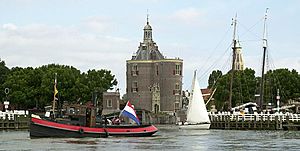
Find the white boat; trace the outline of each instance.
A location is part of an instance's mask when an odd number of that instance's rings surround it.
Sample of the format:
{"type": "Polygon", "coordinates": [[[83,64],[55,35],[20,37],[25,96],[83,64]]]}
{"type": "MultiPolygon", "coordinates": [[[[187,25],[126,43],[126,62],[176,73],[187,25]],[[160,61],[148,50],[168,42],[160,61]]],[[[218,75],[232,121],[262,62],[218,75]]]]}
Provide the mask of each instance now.
{"type": "Polygon", "coordinates": [[[192,85],[192,91],[191,98],[189,102],[187,113],[187,121],[180,125],[179,128],[184,129],[209,129],[210,125],[210,121],[206,107],[200,88],[197,78],[196,72],[195,70],[192,85]]]}

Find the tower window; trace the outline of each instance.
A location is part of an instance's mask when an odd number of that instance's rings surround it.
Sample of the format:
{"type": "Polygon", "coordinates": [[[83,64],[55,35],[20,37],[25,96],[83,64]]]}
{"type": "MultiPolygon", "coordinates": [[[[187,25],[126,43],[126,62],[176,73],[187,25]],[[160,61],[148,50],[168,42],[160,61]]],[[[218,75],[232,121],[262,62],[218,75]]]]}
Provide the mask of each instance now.
{"type": "Polygon", "coordinates": [[[180,95],[180,87],[179,83],[176,83],[175,85],[175,89],[173,90],[173,94],[176,95],[180,95]]]}
{"type": "Polygon", "coordinates": [[[138,68],[137,64],[135,64],[132,66],[131,75],[133,76],[137,76],[138,74],[138,68]]]}
{"type": "Polygon", "coordinates": [[[175,66],[174,75],[182,75],[182,71],[181,66],[180,64],[176,64],[175,66]]]}
{"type": "Polygon", "coordinates": [[[179,102],[175,102],[174,104],[174,108],[175,110],[179,110],[179,102]]]}
{"type": "Polygon", "coordinates": [[[135,80],[132,84],[132,92],[138,92],[138,82],[136,81],[135,80]]]}

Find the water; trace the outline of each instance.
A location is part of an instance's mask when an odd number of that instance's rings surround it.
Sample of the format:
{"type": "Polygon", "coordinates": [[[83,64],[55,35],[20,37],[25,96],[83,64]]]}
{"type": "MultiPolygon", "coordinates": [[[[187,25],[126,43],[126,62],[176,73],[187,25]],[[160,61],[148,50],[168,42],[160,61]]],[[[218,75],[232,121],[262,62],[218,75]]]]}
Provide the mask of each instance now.
{"type": "Polygon", "coordinates": [[[26,151],[35,150],[75,150],[79,151],[84,150],[94,151],[99,150],[108,150],[112,151],[116,150],[120,150],[124,151],[129,150],[175,150],[185,151],[197,150],[202,151],[210,150],[208,151],[221,150],[273,150],[300,150],[300,131],[246,131],[224,130],[180,130],[174,126],[164,126],[159,128],[160,131],[153,137],[120,137],[98,138],[53,138],[31,139],[30,140],[28,131],[0,131],[0,151],[15,150],[22,150],[26,151]]]}

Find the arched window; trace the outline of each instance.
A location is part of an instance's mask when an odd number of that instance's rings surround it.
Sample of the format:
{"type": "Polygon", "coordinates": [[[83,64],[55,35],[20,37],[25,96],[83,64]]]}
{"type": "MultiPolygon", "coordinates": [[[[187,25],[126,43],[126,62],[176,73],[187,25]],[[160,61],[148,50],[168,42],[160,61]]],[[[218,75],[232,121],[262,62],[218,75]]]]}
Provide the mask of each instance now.
{"type": "Polygon", "coordinates": [[[160,105],[156,104],[154,106],[154,113],[157,113],[155,114],[159,113],[159,106],[160,105]]]}

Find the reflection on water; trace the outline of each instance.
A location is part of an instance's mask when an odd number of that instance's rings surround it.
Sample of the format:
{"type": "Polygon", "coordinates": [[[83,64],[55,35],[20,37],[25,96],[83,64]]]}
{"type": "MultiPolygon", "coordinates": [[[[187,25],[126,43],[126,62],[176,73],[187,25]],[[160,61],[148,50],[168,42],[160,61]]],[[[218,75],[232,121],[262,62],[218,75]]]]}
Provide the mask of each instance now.
{"type": "Polygon", "coordinates": [[[30,139],[28,131],[0,131],[0,151],[5,150],[96,150],[154,150],[200,150],[300,150],[300,131],[246,131],[224,130],[183,130],[179,129],[175,126],[159,126],[159,132],[152,137],[119,137],[97,138],[54,138],[30,139]]]}

